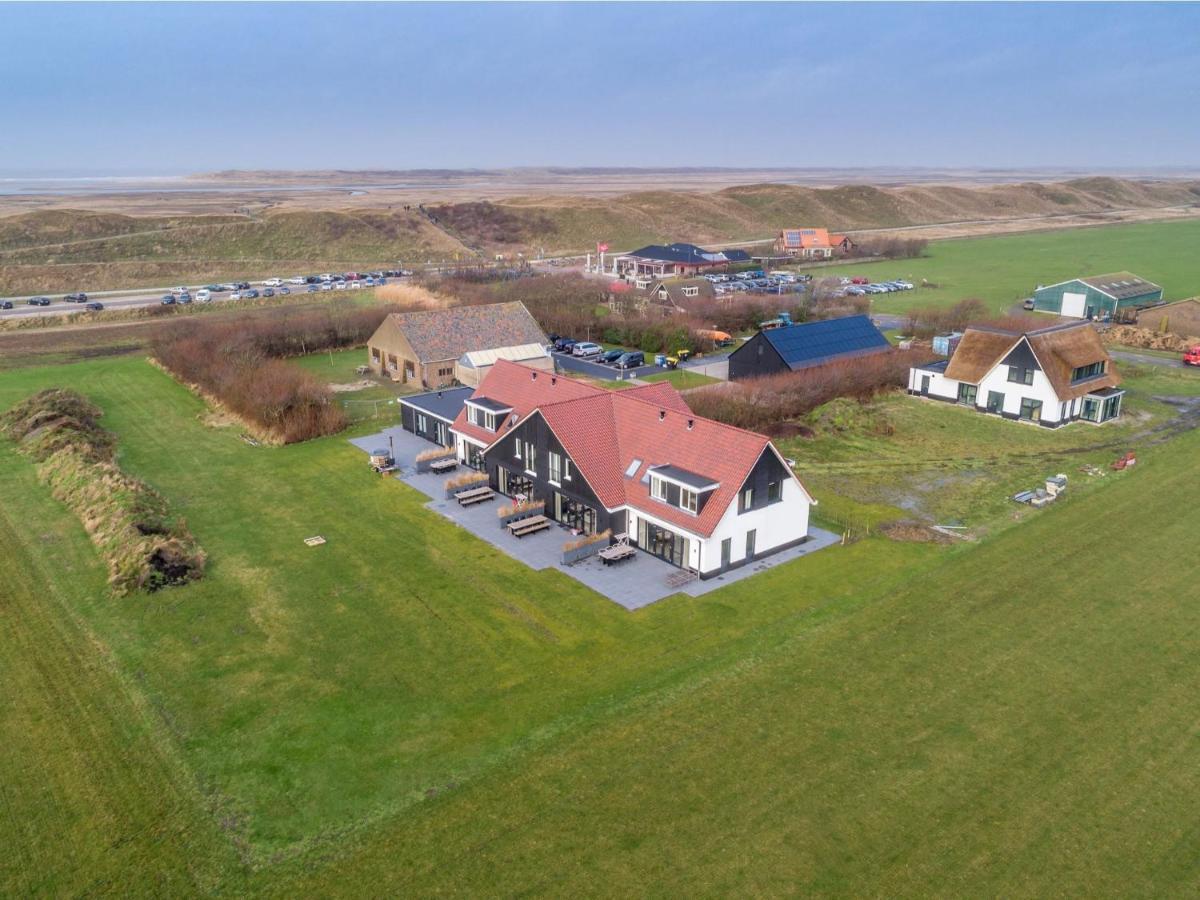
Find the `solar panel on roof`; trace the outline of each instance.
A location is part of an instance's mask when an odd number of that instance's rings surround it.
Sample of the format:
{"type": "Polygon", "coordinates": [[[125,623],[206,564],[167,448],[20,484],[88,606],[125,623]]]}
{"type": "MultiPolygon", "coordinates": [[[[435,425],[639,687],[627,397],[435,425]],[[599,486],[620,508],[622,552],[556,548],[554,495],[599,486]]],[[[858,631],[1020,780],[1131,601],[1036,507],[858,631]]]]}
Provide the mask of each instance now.
{"type": "Polygon", "coordinates": [[[841,357],[857,356],[889,348],[889,343],[867,316],[852,316],[843,318],[794,325],[762,332],[790,368],[795,369],[813,365],[841,357]]]}

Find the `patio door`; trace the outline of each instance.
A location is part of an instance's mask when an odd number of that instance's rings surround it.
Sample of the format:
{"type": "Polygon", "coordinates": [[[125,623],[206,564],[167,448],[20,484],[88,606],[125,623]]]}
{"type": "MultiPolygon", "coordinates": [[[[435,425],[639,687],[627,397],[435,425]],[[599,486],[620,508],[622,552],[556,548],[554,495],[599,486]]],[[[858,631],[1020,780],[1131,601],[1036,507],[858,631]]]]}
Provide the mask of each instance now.
{"type": "Polygon", "coordinates": [[[681,568],[687,567],[689,542],[687,538],[660,527],[643,519],[639,519],[638,538],[638,546],[647,552],[681,568]]]}
{"type": "Polygon", "coordinates": [[[579,501],[571,499],[556,491],[553,498],[552,517],[557,521],[580,533],[590,535],[596,533],[597,521],[596,510],[579,501]]]}
{"type": "Polygon", "coordinates": [[[449,445],[447,425],[444,422],[438,421],[435,428],[436,440],[440,445],[445,446],[449,445]]]}

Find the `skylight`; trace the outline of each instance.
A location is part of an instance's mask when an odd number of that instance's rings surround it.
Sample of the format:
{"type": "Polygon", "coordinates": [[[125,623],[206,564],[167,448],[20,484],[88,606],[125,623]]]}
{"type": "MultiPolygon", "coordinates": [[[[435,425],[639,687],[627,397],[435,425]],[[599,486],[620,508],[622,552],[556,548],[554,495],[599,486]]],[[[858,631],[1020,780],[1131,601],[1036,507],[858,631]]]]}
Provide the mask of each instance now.
{"type": "Polygon", "coordinates": [[[626,470],[625,473],[625,477],[632,478],[636,473],[642,464],[642,460],[638,459],[634,459],[626,470]]]}

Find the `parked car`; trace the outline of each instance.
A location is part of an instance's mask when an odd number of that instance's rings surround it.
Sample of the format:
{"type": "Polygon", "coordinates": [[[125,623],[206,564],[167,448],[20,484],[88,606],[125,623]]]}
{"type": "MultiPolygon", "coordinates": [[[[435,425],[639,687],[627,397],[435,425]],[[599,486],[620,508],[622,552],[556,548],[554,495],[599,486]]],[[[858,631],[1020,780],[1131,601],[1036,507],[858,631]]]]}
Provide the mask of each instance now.
{"type": "Polygon", "coordinates": [[[306,293],[312,293],[317,292],[321,289],[315,284],[309,284],[306,289],[306,293]]]}
{"type": "Polygon", "coordinates": [[[612,349],[601,354],[600,359],[601,362],[611,365],[616,363],[626,352],[624,349],[612,349]]]}
{"type": "Polygon", "coordinates": [[[850,283],[857,285],[865,285],[870,283],[869,278],[862,276],[856,276],[851,278],[850,283]]]}
{"type": "Polygon", "coordinates": [[[557,337],[554,341],[554,349],[559,352],[570,353],[572,348],[576,342],[572,339],[567,337],[557,337]]]}
{"type": "Polygon", "coordinates": [[[176,305],[176,300],[173,294],[162,295],[161,301],[161,305],[176,305]]]}
{"type": "Polygon", "coordinates": [[[343,281],[335,281],[333,284],[333,288],[336,290],[344,290],[346,287],[346,283],[343,281]]]}
{"type": "Polygon", "coordinates": [[[1033,310],[1035,307],[1035,302],[1033,298],[1026,298],[1021,305],[1024,310],[1033,310]]]}
{"type": "Polygon", "coordinates": [[[333,285],[328,282],[320,284],[320,291],[329,291],[333,289],[333,285]]]}
{"type": "Polygon", "coordinates": [[[177,303],[181,305],[187,305],[193,303],[191,296],[187,294],[183,294],[177,299],[177,303]]]}
{"type": "Polygon", "coordinates": [[[287,295],[291,293],[290,287],[284,286],[279,289],[278,293],[283,295],[287,295]]]}
{"type": "Polygon", "coordinates": [[[1189,348],[1184,354],[1182,358],[1183,365],[1188,366],[1196,366],[1200,367],[1200,344],[1189,348]]]}
{"type": "Polygon", "coordinates": [[[36,297],[33,297],[28,300],[28,305],[41,306],[50,306],[52,301],[47,297],[40,296],[36,297]]]}
{"type": "Polygon", "coordinates": [[[205,288],[197,291],[196,297],[195,299],[199,302],[207,303],[211,301],[211,293],[209,289],[205,288]]]}
{"type": "Polygon", "coordinates": [[[218,284],[212,284],[205,286],[204,289],[211,293],[216,293],[221,292],[227,289],[226,286],[218,284]]]}
{"type": "Polygon", "coordinates": [[[246,281],[240,281],[234,283],[233,287],[237,290],[242,290],[242,291],[250,289],[250,283],[246,281]]]}
{"type": "Polygon", "coordinates": [[[87,303],[85,307],[87,310],[94,311],[101,311],[104,309],[104,305],[100,302],[96,301],[92,301],[87,303]]]}
{"type": "Polygon", "coordinates": [[[267,287],[277,287],[282,286],[283,282],[281,278],[277,277],[272,277],[263,281],[262,284],[267,287]]]}
{"type": "Polygon", "coordinates": [[[71,302],[86,303],[88,300],[87,294],[82,292],[81,292],[64,295],[64,301],[71,302]]]}
{"type": "Polygon", "coordinates": [[[643,351],[631,351],[625,353],[617,360],[616,364],[617,368],[624,369],[637,368],[645,365],[645,357],[643,351]]]}
{"type": "Polygon", "coordinates": [[[288,279],[288,284],[295,285],[301,285],[306,284],[307,280],[305,276],[295,276],[288,279]]]}
{"type": "Polygon", "coordinates": [[[591,342],[586,341],[576,343],[572,349],[572,355],[576,357],[587,358],[597,356],[603,352],[603,348],[598,344],[591,342]]]}
{"type": "Polygon", "coordinates": [[[249,289],[241,292],[241,299],[254,299],[259,297],[261,295],[257,289],[249,289]]]}
{"type": "Polygon", "coordinates": [[[271,297],[275,296],[275,292],[273,288],[267,287],[261,292],[261,296],[265,298],[271,297]]]}
{"type": "Polygon", "coordinates": [[[13,302],[9,300],[0,301],[0,309],[13,309],[14,307],[13,302]]]}

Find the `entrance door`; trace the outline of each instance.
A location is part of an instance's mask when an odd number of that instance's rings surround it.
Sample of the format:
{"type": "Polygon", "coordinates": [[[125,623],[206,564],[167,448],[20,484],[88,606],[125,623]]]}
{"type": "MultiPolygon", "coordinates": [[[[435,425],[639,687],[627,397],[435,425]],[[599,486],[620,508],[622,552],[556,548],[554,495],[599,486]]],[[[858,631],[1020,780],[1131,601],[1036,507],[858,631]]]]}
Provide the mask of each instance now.
{"type": "Polygon", "coordinates": [[[931,379],[929,375],[923,375],[921,379],[921,394],[928,395],[930,387],[931,379]]]}
{"type": "Polygon", "coordinates": [[[728,568],[731,562],[731,538],[725,538],[721,544],[721,568],[724,569],[728,568]]]}
{"type": "Polygon", "coordinates": [[[746,561],[752,561],[755,555],[756,543],[756,530],[749,530],[746,535],[746,561]]]}
{"type": "Polygon", "coordinates": [[[687,566],[689,549],[689,539],[649,522],[644,519],[639,519],[637,545],[647,552],[681,568],[687,566]]]}

